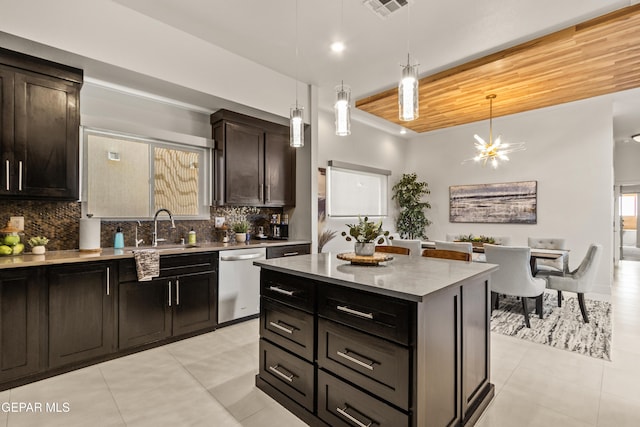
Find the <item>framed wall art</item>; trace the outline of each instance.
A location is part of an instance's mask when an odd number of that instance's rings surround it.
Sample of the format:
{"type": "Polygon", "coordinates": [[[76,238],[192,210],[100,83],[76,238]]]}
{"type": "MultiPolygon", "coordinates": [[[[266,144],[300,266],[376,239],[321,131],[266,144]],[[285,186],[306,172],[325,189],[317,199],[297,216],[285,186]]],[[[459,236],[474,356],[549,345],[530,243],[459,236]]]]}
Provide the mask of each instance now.
{"type": "Polygon", "coordinates": [[[535,224],[537,220],[537,181],[526,181],[520,182],[450,186],[450,222],[463,223],[504,223],[535,224]]]}

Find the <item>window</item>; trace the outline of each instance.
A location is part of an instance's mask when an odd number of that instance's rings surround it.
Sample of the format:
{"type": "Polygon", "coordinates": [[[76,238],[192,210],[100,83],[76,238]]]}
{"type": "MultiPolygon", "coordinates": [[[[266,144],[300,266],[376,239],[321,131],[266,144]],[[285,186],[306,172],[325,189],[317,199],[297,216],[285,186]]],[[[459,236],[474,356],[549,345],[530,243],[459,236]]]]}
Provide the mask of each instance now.
{"type": "Polygon", "coordinates": [[[146,138],[91,129],[84,129],[84,152],[83,211],[96,217],[114,219],[151,218],[157,209],[164,208],[169,209],[175,217],[190,218],[209,218],[209,211],[207,194],[208,171],[208,149],[183,145],[146,138]]]}
{"type": "Polygon", "coordinates": [[[636,200],[637,196],[636,194],[623,194],[620,198],[620,216],[629,216],[634,217],[636,216],[637,202],[636,200]]]}
{"type": "Polygon", "coordinates": [[[388,177],[391,173],[390,171],[330,160],[326,172],[326,188],[327,194],[326,205],[327,215],[331,217],[340,217],[371,216],[378,217],[387,215],[387,197],[388,177]]]}

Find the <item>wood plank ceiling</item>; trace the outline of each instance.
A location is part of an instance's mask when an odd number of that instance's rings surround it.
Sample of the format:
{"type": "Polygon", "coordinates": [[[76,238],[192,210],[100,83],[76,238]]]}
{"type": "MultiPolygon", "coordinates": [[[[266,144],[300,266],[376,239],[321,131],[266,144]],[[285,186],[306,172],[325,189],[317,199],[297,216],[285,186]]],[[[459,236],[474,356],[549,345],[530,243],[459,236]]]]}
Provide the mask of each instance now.
{"type": "Polygon", "coordinates": [[[398,105],[397,88],[387,90],[375,95],[355,101],[355,107],[420,133],[487,119],[489,114],[489,101],[485,99],[488,94],[497,94],[493,107],[493,116],[498,117],[625,90],[640,87],[640,4],[637,4],[464,64],[420,79],[420,117],[414,121],[403,122],[398,119],[398,105]]]}

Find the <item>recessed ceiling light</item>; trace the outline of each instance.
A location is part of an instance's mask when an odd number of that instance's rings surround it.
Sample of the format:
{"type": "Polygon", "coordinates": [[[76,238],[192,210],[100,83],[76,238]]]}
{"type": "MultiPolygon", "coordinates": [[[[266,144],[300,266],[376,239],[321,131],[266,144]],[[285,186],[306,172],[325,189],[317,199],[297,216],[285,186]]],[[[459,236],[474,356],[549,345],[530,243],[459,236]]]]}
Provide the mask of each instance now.
{"type": "Polygon", "coordinates": [[[340,41],[337,41],[331,44],[331,50],[338,53],[344,51],[345,49],[345,45],[344,43],[340,41]]]}
{"type": "Polygon", "coordinates": [[[405,129],[401,129],[400,131],[400,135],[401,134],[403,135],[407,133],[407,130],[405,129]]]}

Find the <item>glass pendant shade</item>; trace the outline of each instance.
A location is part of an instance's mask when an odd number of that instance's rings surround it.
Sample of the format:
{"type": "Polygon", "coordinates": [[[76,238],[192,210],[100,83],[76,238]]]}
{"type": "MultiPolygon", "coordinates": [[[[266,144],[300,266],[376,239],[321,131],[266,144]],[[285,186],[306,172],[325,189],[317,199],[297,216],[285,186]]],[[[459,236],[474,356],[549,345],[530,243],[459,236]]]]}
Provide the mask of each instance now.
{"type": "Polygon", "coordinates": [[[290,108],[290,146],[297,148],[304,146],[304,133],[303,112],[303,108],[297,106],[290,108]]]}
{"type": "Polygon", "coordinates": [[[350,126],[350,100],[351,88],[342,84],[336,87],[336,101],[334,106],[336,135],[341,136],[346,136],[351,134],[350,126]]]}
{"type": "Polygon", "coordinates": [[[418,65],[410,65],[409,60],[406,66],[403,67],[401,80],[399,86],[398,92],[399,106],[399,119],[402,121],[409,121],[417,119],[419,116],[419,108],[418,97],[419,93],[418,88],[418,65]]]}

